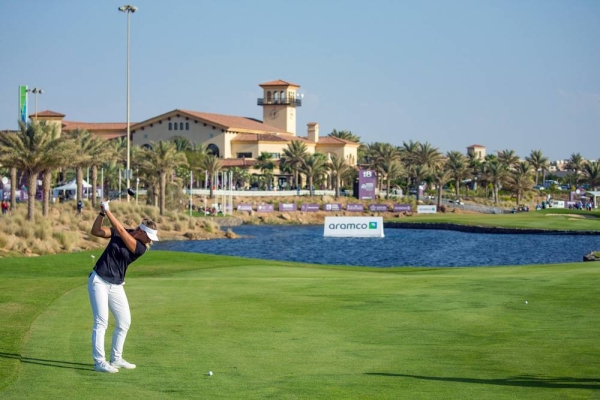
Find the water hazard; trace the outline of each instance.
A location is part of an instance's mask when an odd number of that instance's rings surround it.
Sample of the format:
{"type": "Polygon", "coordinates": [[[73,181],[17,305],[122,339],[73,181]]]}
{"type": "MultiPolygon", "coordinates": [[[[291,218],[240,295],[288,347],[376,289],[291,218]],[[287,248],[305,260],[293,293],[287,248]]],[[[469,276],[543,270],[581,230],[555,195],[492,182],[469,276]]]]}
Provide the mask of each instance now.
{"type": "Polygon", "coordinates": [[[404,266],[420,266],[443,267],[511,265],[557,263],[582,261],[583,255],[600,248],[600,238],[596,236],[554,235],[496,234],[467,233],[442,230],[410,229],[385,229],[385,238],[323,238],[323,226],[265,226],[243,225],[231,229],[244,239],[222,239],[202,241],[163,241],[154,244],[153,249],[237,256],[262,259],[338,265],[383,267],[404,266]]]}

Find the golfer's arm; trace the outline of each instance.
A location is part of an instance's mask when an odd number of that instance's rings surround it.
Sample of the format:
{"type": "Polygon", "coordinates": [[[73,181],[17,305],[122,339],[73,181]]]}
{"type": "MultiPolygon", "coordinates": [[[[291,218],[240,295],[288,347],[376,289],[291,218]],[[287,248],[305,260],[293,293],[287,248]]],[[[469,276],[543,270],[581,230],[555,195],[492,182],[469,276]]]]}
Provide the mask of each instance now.
{"type": "Polygon", "coordinates": [[[95,220],[94,222],[90,233],[95,236],[105,238],[110,238],[111,234],[110,229],[102,226],[104,217],[103,216],[99,214],[95,220]]]}
{"type": "Polygon", "coordinates": [[[137,242],[125,229],[122,225],[110,211],[106,211],[106,214],[110,222],[113,227],[117,232],[123,241],[125,245],[131,252],[135,252],[137,244],[137,242]]]}

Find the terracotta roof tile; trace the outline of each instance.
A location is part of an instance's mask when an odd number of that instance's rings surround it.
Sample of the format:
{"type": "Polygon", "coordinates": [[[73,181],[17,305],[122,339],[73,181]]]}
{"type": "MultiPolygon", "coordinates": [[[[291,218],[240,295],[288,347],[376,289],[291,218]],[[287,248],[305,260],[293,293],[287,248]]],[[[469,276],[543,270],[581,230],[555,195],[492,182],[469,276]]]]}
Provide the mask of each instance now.
{"type": "MultiPolygon", "coordinates": [[[[37,115],[38,118],[43,117],[59,117],[64,118],[65,116],[65,114],[63,114],[49,110],[38,111],[37,115]]],[[[37,116],[36,115],[37,114],[33,113],[29,115],[30,118],[33,117],[37,116]]]]}
{"type": "MultiPolygon", "coordinates": [[[[67,131],[77,129],[77,128],[82,129],[98,131],[99,130],[126,131],[127,125],[126,123],[97,123],[89,122],[67,121],[63,121],[63,130],[67,131]]],[[[135,123],[130,122],[130,126],[133,126],[135,123]]]]}
{"type": "Polygon", "coordinates": [[[289,135],[278,135],[266,133],[264,134],[251,134],[248,133],[244,134],[238,134],[231,140],[236,142],[247,141],[254,142],[261,141],[287,142],[296,139],[297,137],[289,135]]]}
{"type": "Polygon", "coordinates": [[[486,147],[481,145],[475,144],[467,147],[468,148],[473,148],[475,147],[484,148],[486,147]]]}
{"type": "Polygon", "coordinates": [[[272,81],[266,82],[258,85],[261,87],[268,86],[292,86],[299,87],[301,86],[290,82],[289,82],[282,80],[276,80],[272,81]]]}
{"type": "MultiPolygon", "coordinates": [[[[319,136],[319,138],[317,144],[325,144],[340,145],[344,145],[348,144],[355,145],[358,147],[360,146],[360,143],[354,142],[339,138],[328,136],[319,136]]],[[[306,141],[311,142],[307,137],[297,137],[298,139],[302,139],[306,141]]]]}
{"type": "Polygon", "coordinates": [[[188,115],[218,126],[222,129],[225,129],[231,131],[238,131],[242,132],[247,131],[253,131],[273,133],[288,133],[276,127],[265,124],[261,121],[254,118],[227,115],[201,112],[179,109],[177,109],[138,124],[134,129],[138,129],[156,119],[164,119],[178,113],[188,115]]]}

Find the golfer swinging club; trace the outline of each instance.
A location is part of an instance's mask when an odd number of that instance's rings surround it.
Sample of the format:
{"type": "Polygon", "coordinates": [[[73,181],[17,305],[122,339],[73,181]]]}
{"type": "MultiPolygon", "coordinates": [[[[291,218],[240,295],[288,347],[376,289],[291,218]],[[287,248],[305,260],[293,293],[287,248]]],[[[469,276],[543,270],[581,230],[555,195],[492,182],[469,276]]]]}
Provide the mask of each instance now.
{"type": "Polygon", "coordinates": [[[110,238],[108,245],[99,259],[88,279],[88,291],[93,314],[94,322],[92,334],[92,353],[94,360],[94,370],[100,372],[117,373],[119,368],[134,369],[137,365],[127,362],[122,356],[124,344],[131,321],[129,305],[123,286],[128,266],[145,253],[153,241],[158,241],[156,224],[148,219],[144,219],[137,229],[125,229],[122,225],[110,211],[109,202],[101,202],[101,211],[94,222],[91,231],[92,235],[103,238],[110,238]],[[109,310],[115,318],[116,322],[112,340],[110,363],[105,359],[104,343],[105,333],[108,326],[109,310]],[[102,227],[104,217],[108,217],[112,227],[102,227]]]}

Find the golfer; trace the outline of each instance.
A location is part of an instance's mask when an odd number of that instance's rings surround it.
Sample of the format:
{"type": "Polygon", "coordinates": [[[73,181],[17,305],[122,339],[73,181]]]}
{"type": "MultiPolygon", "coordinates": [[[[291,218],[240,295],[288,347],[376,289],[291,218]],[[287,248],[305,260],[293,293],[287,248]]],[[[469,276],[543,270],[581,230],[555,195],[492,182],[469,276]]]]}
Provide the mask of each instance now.
{"type": "Polygon", "coordinates": [[[158,241],[156,224],[148,219],[144,219],[137,229],[125,229],[122,225],[110,211],[109,202],[101,202],[101,211],[93,223],[91,234],[98,237],[110,238],[108,245],[99,259],[88,279],[88,290],[94,321],[92,336],[92,353],[94,361],[94,370],[101,372],[116,373],[119,368],[134,369],[137,365],[127,362],[122,356],[124,344],[131,321],[130,309],[123,285],[128,266],[148,250],[153,241],[158,241]],[[116,321],[109,364],[105,358],[104,343],[105,333],[108,327],[109,309],[116,321]],[[103,227],[104,217],[108,217],[112,227],[103,227]]]}

